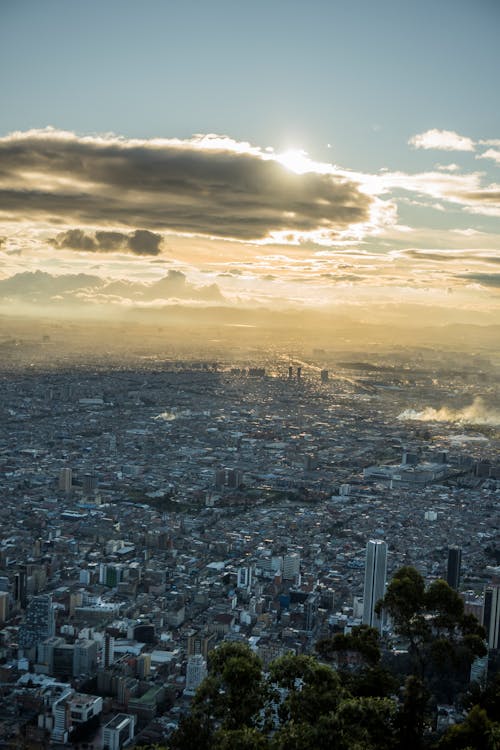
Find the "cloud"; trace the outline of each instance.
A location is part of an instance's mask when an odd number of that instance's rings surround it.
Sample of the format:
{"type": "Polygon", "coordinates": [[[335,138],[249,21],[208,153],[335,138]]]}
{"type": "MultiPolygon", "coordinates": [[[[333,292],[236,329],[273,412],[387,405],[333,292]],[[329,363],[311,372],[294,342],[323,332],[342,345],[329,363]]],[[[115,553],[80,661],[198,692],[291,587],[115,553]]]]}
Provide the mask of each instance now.
{"type": "Polygon", "coordinates": [[[128,237],[128,245],[133,253],[141,255],[156,255],[160,253],[161,236],[146,230],[137,230],[128,237]]]}
{"type": "Polygon", "coordinates": [[[452,163],[448,164],[436,164],[436,168],[442,171],[455,172],[460,171],[460,166],[455,163],[452,163]]]}
{"type": "MultiPolygon", "coordinates": [[[[328,164],[329,169],[321,171],[306,159],[299,174],[281,164],[279,155],[219,136],[198,136],[188,140],[169,139],[129,140],[112,135],[79,137],[75,133],[50,129],[16,132],[0,139],[0,204],[4,220],[16,221],[22,218],[77,225],[140,226],[152,232],[161,231],[245,241],[299,242],[307,239],[324,243],[372,221],[372,209],[381,201],[362,190],[357,181],[328,164]]],[[[108,232],[106,238],[70,235],[69,241],[83,243],[88,251],[113,246],[114,239],[108,232]]],[[[152,239],[147,240],[138,233],[127,245],[130,251],[141,254],[158,248],[152,239]]]]}
{"type": "Polygon", "coordinates": [[[459,254],[454,254],[447,251],[430,251],[415,249],[409,249],[404,251],[403,255],[410,258],[427,261],[440,262],[463,261],[463,256],[459,254]]]}
{"type": "Polygon", "coordinates": [[[472,282],[478,283],[483,286],[487,286],[495,288],[500,288],[500,273],[466,273],[455,276],[459,278],[472,282]]]}
{"type": "Polygon", "coordinates": [[[475,143],[471,138],[460,135],[454,131],[434,129],[431,129],[420,134],[416,134],[409,139],[409,144],[418,149],[435,149],[449,151],[462,151],[471,152],[475,150],[475,143]]]}
{"type": "Polygon", "coordinates": [[[16,274],[8,278],[0,280],[0,298],[10,297],[34,299],[52,297],[74,292],[78,290],[91,288],[95,289],[103,285],[103,280],[98,276],[80,273],[76,274],[63,274],[56,276],[40,271],[30,272],[29,271],[16,274]]]}
{"type": "Polygon", "coordinates": [[[116,231],[98,231],[90,233],[80,229],[70,229],[55,236],[52,240],[57,247],[90,252],[128,252],[138,255],[159,255],[162,238],[161,235],[145,230],[136,230],[129,234],[116,231]]]}
{"type": "MultiPolygon", "coordinates": [[[[399,189],[460,205],[472,213],[497,216],[500,211],[500,190],[498,185],[482,186],[482,172],[476,172],[461,174],[437,171],[412,174],[400,172],[385,172],[379,176],[379,183],[382,189],[387,191],[399,189]]],[[[434,205],[430,207],[438,207],[434,205]]]]}
{"type": "Polygon", "coordinates": [[[165,277],[151,283],[137,282],[121,279],[113,281],[94,275],[80,273],[55,275],[41,271],[17,273],[8,278],[0,280],[0,299],[22,301],[42,305],[59,304],[63,302],[67,304],[96,303],[118,304],[131,306],[148,304],[159,307],[173,300],[181,300],[185,302],[224,303],[225,299],[216,283],[199,287],[189,282],[185,274],[178,270],[170,269],[165,277]]]}
{"type": "Polygon", "coordinates": [[[477,159],[490,159],[494,161],[498,164],[500,164],[500,150],[491,148],[481,154],[476,156],[477,159]]]}

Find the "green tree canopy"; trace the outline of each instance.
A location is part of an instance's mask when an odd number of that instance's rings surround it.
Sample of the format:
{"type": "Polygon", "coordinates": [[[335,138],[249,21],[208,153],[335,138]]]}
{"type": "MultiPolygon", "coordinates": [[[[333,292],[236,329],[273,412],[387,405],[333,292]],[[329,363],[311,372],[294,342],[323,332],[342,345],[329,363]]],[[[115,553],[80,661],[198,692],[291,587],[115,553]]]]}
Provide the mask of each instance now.
{"type": "Polygon", "coordinates": [[[383,610],[390,616],[394,632],[407,640],[414,660],[415,673],[423,679],[429,672],[429,668],[443,677],[459,670],[466,671],[470,666],[474,658],[485,654],[484,631],[475,618],[465,614],[463,602],[459,594],[443,580],[436,580],[426,589],[424,579],[416,569],[409,566],[405,566],[398,570],[389,584],[384,598],[377,604],[376,609],[379,613],[383,610]]]}

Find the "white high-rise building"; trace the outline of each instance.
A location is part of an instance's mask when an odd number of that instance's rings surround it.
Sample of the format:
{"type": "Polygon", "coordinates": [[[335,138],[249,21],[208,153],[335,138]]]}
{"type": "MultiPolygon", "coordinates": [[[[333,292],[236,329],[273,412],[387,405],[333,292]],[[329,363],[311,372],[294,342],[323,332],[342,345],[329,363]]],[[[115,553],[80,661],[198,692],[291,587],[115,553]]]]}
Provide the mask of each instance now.
{"type": "Polygon", "coordinates": [[[385,592],[387,569],[387,546],[386,542],[379,540],[371,540],[367,543],[363,606],[363,624],[382,630],[382,619],[375,614],[375,606],[379,600],[384,597],[385,592]]]}
{"type": "Polygon", "coordinates": [[[237,588],[241,588],[248,589],[251,587],[252,579],[252,568],[249,566],[245,566],[243,567],[239,567],[237,573],[237,588]]]}
{"type": "Polygon", "coordinates": [[[103,729],[103,750],[119,750],[134,737],[134,729],[135,723],[134,716],[125,714],[118,714],[105,725],[103,729]]]}
{"type": "Polygon", "coordinates": [[[193,694],[206,676],[207,676],[207,666],[206,662],[201,654],[194,654],[196,655],[189,656],[188,659],[186,674],[186,694],[193,694]]]}
{"type": "Polygon", "coordinates": [[[287,553],[283,558],[283,579],[288,580],[292,580],[300,574],[300,554],[293,552],[291,553],[287,553]]]}

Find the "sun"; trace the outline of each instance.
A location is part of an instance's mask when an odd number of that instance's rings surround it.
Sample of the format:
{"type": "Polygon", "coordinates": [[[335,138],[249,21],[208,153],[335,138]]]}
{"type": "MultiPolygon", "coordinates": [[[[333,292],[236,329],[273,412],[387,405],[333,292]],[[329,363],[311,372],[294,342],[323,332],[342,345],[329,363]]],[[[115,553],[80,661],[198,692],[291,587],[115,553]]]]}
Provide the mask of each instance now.
{"type": "Polygon", "coordinates": [[[314,165],[305,151],[300,149],[290,149],[283,153],[276,156],[276,160],[287,169],[298,174],[302,174],[307,172],[314,171],[314,165]]]}

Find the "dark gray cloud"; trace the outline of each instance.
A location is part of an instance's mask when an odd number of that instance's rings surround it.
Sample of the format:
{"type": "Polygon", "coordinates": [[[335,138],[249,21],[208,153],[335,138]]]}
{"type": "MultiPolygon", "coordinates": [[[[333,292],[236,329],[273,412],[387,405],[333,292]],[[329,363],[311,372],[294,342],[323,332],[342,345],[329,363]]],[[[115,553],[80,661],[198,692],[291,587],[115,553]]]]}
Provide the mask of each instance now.
{"type": "Polygon", "coordinates": [[[13,219],[19,216],[94,225],[106,222],[123,225],[244,240],[261,240],[276,232],[309,232],[320,230],[334,235],[354,224],[367,220],[373,199],[361,191],[356,183],[339,174],[293,173],[274,160],[255,150],[238,149],[228,141],[206,148],[200,142],[152,141],[128,141],[119,138],[79,137],[50,130],[11,135],[0,139],[0,204],[5,215],[13,219]],[[43,175],[43,187],[36,175],[43,175]]]}
{"type": "Polygon", "coordinates": [[[460,253],[447,251],[445,252],[436,252],[412,249],[404,250],[404,256],[410,258],[414,259],[444,263],[448,262],[473,263],[500,264],[500,256],[483,255],[473,252],[462,252],[460,253]]]}
{"type": "Polygon", "coordinates": [[[456,275],[456,278],[464,279],[470,282],[475,282],[488,287],[500,288],[500,273],[468,273],[464,274],[456,275]]]}
{"type": "Polygon", "coordinates": [[[160,253],[161,236],[147,230],[137,230],[128,237],[128,246],[133,253],[141,255],[156,255],[160,253]]]}
{"type": "Polygon", "coordinates": [[[80,229],[71,229],[56,235],[52,240],[56,247],[77,250],[95,252],[128,252],[138,255],[159,255],[162,238],[161,235],[145,230],[136,230],[130,234],[114,231],[97,231],[93,233],[87,232],[80,229]]]}
{"type": "Polygon", "coordinates": [[[453,253],[438,253],[430,251],[423,251],[410,249],[403,252],[406,257],[422,260],[437,262],[464,261],[464,255],[453,253]]]}

